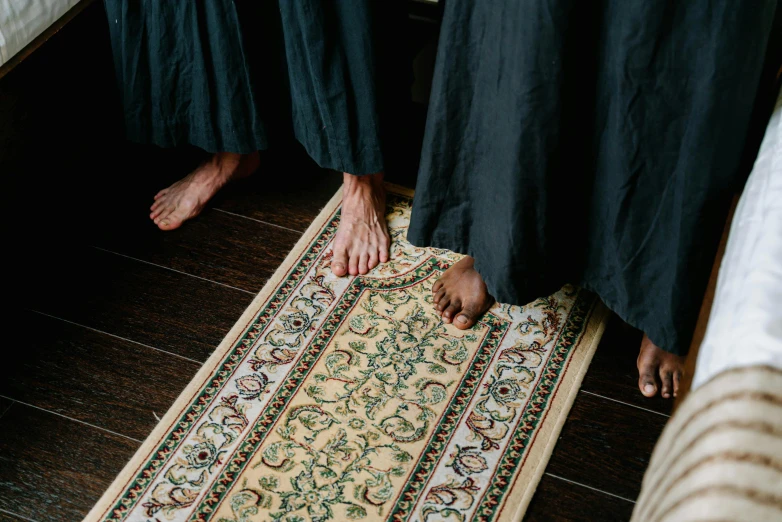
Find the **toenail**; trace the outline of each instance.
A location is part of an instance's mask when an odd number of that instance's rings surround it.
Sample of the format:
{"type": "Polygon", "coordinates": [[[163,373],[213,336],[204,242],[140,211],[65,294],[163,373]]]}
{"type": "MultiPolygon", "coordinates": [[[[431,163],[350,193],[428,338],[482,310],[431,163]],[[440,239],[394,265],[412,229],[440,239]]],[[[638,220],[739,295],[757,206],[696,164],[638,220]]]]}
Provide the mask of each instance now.
{"type": "Polygon", "coordinates": [[[465,324],[469,322],[468,318],[462,315],[461,315],[457,317],[457,319],[460,323],[465,324]]]}
{"type": "Polygon", "coordinates": [[[650,384],[646,384],[644,388],[644,391],[648,393],[652,393],[656,390],[655,389],[654,385],[650,384]]]}

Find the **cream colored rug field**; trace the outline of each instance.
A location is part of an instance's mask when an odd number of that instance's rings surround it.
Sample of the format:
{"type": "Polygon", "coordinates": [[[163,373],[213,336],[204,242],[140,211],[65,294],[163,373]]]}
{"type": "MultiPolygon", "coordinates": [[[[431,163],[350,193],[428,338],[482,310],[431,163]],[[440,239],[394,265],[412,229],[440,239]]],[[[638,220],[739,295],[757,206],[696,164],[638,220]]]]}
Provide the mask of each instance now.
{"type": "Polygon", "coordinates": [[[389,186],[388,219],[393,241],[391,260],[362,277],[337,278],[330,272],[330,244],[339,222],[339,192],[325,209],[89,515],[88,520],[125,521],[346,521],[520,520],[539,480],[603,330],[606,312],[592,294],[568,286],[556,294],[521,307],[497,305],[472,329],[464,332],[443,323],[432,307],[431,287],[439,275],[461,257],[452,252],[412,247],[405,239],[413,193],[389,186]]]}

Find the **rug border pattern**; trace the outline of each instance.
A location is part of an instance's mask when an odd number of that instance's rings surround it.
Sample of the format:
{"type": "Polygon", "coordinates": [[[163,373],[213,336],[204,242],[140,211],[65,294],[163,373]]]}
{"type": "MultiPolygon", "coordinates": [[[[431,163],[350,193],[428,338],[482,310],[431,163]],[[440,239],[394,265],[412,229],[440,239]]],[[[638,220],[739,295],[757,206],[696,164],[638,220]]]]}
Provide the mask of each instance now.
{"type": "MultiPolygon", "coordinates": [[[[321,212],[322,218],[313,222],[275,273],[248,307],[229,333],[191,381],[160,422],[84,520],[99,519],[109,522],[121,522],[135,506],[182,442],[189,428],[209,406],[222,387],[214,388],[215,382],[224,382],[241,359],[245,351],[251,349],[254,339],[263,329],[262,323],[274,317],[268,313],[282,306],[299,281],[327,244],[321,240],[323,235],[338,224],[339,205],[342,194],[341,187],[321,212]],[[266,302],[271,295],[276,298],[266,302]],[[215,376],[222,380],[216,381],[215,376]]],[[[409,191],[400,187],[403,196],[409,191]]]]}
{"type": "MultiPolygon", "coordinates": [[[[328,332],[314,338],[303,355],[289,371],[285,379],[287,385],[281,386],[260,415],[253,427],[216,478],[206,497],[202,499],[191,517],[190,521],[208,521],[217,510],[235,477],[239,476],[260,448],[275,423],[314,367],[316,362],[354,306],[365,289],[392,290],[412,285],[431,277],[432,264],[440,270],[446,270],[450,265],[432,256],[410,273],[386,279],[355,278],[341,298],[339,303],[319,328],[324,331],[328,322],[328,332]],[[295,388],[288,386],[295,384],[295,388]]],[[[441,419],[449,419],[458,411],[459,418],[467,407],[470,400],[462,400],[458,406],[459,398],[469,398],[474,390],[480,383],[484,374],[510,323],[492,314],[488,314],[487,319],[480,321],[489,327],[448,406],[441,415],[441,419]],[[473,383],[466,383],[468,377],[473,377],[473,383]]],[[[410,476],[400,491],[398,500],[387,518],[394,517],[400,511],[399,504],[402,496],[416,495],[423,484],[419,484],[421,472],[430,473],[434,469],[431,465],[424,471],[426,458],[431,453],[433,444],[445,447],[458,423],[445,421],[438,424],[410,476]],[[435,436],[444,442],[432,443],[435,436]]]]}
{"type": "MultiPolygon", "coordinates": [[[[342,194],[341,188],[323,209],[261,291],[253,300],[233,327],[87,516],[85,520],[123,521],[141,499],[185,438],[190,428],[210,406],[254,342],[294,291],[328,245],[328,239],[337,225],[342,194]]],[[[524,513],[536,487],[514,492],[515,483],[522,477],[535,486],[540,480],[566,416],[574,400],[603,331],[609,312],[592,294],[579,290],[531,399],[520,416],[519,425],[528,426],[528,418],[532,417],[535,425],[525,430],[515,429],[503,453],[495,475],[477,504],[473,515],[476,520],[518,520],[524,513]],[[519,468],[533,453],[537,463],[524,469],[519,468]],[[561,410],[565,412],[546,424],[547,415],[561,410]],[[557,395],[557,391],[564,386],[566,393],[557,395]],[[528,431],[534,433],[532,437],[525,436],[528,431]]],[[[411,514],[398,513],[409,484],[426,458],[424,451],[387,517],[395,519],[411,514]]],[[[190,520],[205,520],[197,515],[231,464],[226,464],[213,480],[213,484],[197,502],[190,520]]],[[[275,403],[270,401],[240,444],[233,452],[230,463],[275,403]]],[[[413,190],[387,184],[390,197],[412,198],[413,190]]],[[[389,281],[357,278],[346,291],[354,287],[356,281],[389,281]]],[[[324,320],[323,325],[338,311],[335,307],[324,320]]],[[[485,339],[475,356],[472,367],[479,358],[485,339]]],[[[490,355],[481,371],[488,366],[493,354],[490,355]]],[[[401,274],[391,279],[396,280],[411,274],[401,274]]],[[[300,358],[291,369],[300,365],[300,358]]],[[[436,262],[434,257],[424,263],[436,262]]],[[[424,267],[420,264],[413,272],[424,267]]]]}

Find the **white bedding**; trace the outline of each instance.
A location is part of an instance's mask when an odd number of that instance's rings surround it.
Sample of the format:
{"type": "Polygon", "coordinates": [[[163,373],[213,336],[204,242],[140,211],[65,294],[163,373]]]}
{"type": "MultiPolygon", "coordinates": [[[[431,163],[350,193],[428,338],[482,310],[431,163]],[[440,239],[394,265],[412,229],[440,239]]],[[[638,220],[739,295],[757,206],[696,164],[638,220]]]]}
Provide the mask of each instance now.
{"type": "Polygon", "coordinates": [[[736,210],[718,277],[716,292],[706,333],[699,352],[692,388],[696,388],[717,374],[732,368],[754,365],[769,365],[782,369],[782,92],[770,121],[758,156],[736,210]]]}
{"type": "Polygon", "coordinates": [[[5,63],[18,52],[48,28],[81,0],[0,0],[0,65],[5,63]]]}

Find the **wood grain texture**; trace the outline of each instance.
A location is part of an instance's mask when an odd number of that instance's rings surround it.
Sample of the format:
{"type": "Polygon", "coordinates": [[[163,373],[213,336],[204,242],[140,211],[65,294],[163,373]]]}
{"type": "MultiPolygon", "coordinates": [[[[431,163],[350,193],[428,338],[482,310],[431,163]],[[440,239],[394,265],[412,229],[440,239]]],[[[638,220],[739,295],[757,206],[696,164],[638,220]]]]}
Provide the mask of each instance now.
{"type": "Polygon", "coordinates": [[[527,522],[601,522],[626,521],[630,519],[634,504],[607,494],[567,482],[545,474],[539,484],[523,520],[527,522]]]}
{"type": "Polygon", "coordinates": [[[199,369],[199,364],[142,346],[31,312],[21,313],[16,325],[28,332],[41,332],[45,335],[31,336],[25,344],[25,349],[12,355],[13,364],[6,365],[0,372],[0,395],[92,424],[142,441],[158,422],[154,415],[162,416],[199,369]]]}
{"type": "Polygon", "coordinates": [[[566,421],[546,471],[552,474],[629,499],[634,500],[640,491],[641,484],[651,453],[667,419],[663,416],[580,392],[566,421]]]}
{"type": "Polygon", "coordinates": [[[23,517],[14,513],[0,509],[0,522],[38,522],[40,521],[29,518],[23,517]]]}
{"type": "Polygon", "coordinates": [[[49,258],[37,259],[39,265],[29,267],[36,275],[30,282],[23,301],[28,308],[199,361],[204,361],[221,341],[253,298],[250,294],[175,272],[86,247],[74,247],[69,251],[60,253],[56,264],[49,258]]]}
{"type": "Polygon", "coordinates": [[[673,401],[669,399],[663,399],[659,394],[651,398],[647,398],[642,395],[638,387],[637,357],[639,352],[641,340],[643,333],[625,324],[617,317],[613,315],[602,338],[580,389],[613,399],[666,414],[670,414],[673,406],[673,401]]]}
{"type": "Polygon", "coordinates": [[[260,168],[255,174],[245,180],[239,181],[224,188],[213,201],[213,207],[301,232],[305,231],[311,222],[339,188],[342,182],[342,174],[319,168],[299,149],[294,148],[288,156],[282,157],[275,151],[262,152],[260,168]]]}
{"type": "MultiPolygon", "coordinates": [[[[0,418],[2,418],[10,409],[13,404],[13,401],[9,399],[4,397],[0,397],[0,418]]],[[[11,365],[5,365],[6,368],[11,365]]]]}
{"type": "Polygon", "coordinates": [[[128,218],[113,233],[105,235],[94,243],[99,247],[245,290],[254,294],[259,292],[299,239],[299,233],[207,208],[203,213],[176,230],[164,232],[158,229],[146,215],[135,215],[136,219],[128,218]]]}
{"type": "Polygon", "coordinates": [[[139,443],[34,408],[16,403],[0,421],[0,508],[34,520],[53,522],[70,522],[82,519],[138,447],[139,443]]]}

